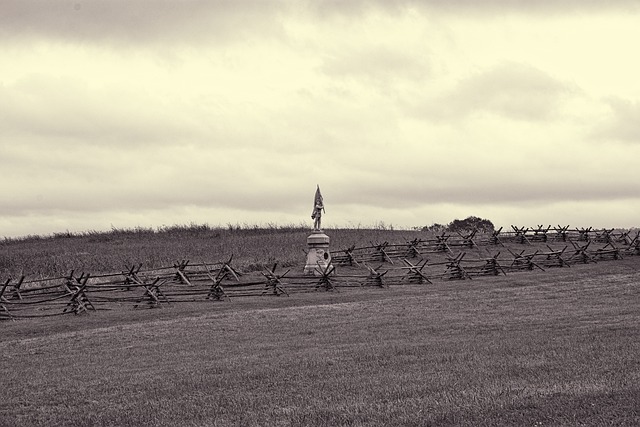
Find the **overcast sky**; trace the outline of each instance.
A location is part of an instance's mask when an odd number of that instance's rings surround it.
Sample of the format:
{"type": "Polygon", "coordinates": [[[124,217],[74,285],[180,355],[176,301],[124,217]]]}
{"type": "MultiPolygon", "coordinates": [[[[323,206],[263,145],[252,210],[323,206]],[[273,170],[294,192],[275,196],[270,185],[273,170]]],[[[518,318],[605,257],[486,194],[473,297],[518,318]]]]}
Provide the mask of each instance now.
{"type": "Polygon", "coordinates": [[[570,225],[574,227],[632,227],[640,225],[640,61],[636,52],[640,35],[638,1],[554,0],[428,1],[240,0],[0,0],[0,236],[186,224],[310,224],[316,185],[320,184],[326,207],[323,226],[367,226],[382,222],[399,228],[451,222],[472,215],[492,220],[496,226],[570,225]]]}

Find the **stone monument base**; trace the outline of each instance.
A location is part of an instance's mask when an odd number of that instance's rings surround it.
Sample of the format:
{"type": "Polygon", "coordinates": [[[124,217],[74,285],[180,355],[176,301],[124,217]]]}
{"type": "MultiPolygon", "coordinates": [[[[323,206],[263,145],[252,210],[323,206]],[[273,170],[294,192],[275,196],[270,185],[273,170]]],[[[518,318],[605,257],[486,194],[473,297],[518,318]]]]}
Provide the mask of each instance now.
{"type": "Polygon", "coordinates": [[[330,238],[320,230],[314,230],[307,238],[307,242],[309,250],[307,256],[306,264],[304,268],[304,275],[313,275],[320,276],[330,263],[331,261],[331,257],[329,250],[330,238]]]}

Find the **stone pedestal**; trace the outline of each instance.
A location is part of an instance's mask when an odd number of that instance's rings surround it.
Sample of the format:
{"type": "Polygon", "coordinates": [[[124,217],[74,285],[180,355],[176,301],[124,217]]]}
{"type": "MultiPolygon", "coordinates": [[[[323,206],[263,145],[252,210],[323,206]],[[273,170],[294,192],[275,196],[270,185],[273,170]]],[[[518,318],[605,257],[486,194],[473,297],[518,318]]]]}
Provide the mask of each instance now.
{"type": "Polygon", "coordinates": [[[331,256],[329,252],[329,248],[330,238],[320,230],[314,230],[312,234],[308,236],[307,241],[309,251],[308,251],[306,263],[304,270],[304,275],[321,275],[318,269],[324,271],[331,261],[331,256]]]}

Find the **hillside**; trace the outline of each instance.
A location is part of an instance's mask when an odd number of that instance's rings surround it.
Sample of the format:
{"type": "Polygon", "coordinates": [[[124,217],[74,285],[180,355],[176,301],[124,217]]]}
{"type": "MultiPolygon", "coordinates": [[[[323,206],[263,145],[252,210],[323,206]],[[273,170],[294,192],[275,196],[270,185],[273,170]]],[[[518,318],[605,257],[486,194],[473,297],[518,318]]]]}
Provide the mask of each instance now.
{"type": "Polygon", "coordinates": [[[638,331],[640,256],[627,259],[467,280],[439,281],[426,285],[348,288],[335,292],[297,293],[289,297],[239,298],[228,301],[171,305],[153,310],[103,311],[87,315],[2,323],[0,368],[5,386],[0,391],[0,425],[65,426],[119,426],[300,425],[405,426],[409,425],[472,426],[529,425],[534,426],[585,425],[637,425],[640,421],[638,409],[640,369],[638,331]]]}

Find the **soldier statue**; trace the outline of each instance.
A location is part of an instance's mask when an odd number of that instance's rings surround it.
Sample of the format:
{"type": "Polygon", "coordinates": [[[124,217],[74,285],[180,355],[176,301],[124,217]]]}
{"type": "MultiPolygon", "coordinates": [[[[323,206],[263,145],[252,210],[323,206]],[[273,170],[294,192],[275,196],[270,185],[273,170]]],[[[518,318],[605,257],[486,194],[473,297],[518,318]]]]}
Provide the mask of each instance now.
{"type": "Polygon", "coordinates": [[[322,213],[324,209],[323,199],[318,185],[316,192],[314,200],[314,208],[311,217],[314,221],[314,230],[319,231],[321,228],[321,221],[322,213]]]}

